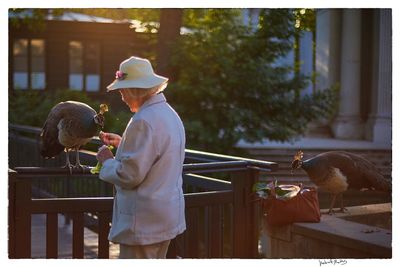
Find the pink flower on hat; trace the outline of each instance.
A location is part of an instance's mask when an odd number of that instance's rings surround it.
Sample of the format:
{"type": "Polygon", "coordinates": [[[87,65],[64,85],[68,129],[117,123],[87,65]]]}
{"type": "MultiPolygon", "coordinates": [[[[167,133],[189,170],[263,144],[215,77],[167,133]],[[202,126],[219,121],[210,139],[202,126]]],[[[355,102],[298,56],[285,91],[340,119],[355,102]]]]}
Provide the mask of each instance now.
{"type": "Polygon", "coordinates": [[[128,74],[121,71],[117,70],[119,71],[116,71],[115,76],[116,79],[120,80],[124,80],[126,77],[127,75],[128,74]]]}

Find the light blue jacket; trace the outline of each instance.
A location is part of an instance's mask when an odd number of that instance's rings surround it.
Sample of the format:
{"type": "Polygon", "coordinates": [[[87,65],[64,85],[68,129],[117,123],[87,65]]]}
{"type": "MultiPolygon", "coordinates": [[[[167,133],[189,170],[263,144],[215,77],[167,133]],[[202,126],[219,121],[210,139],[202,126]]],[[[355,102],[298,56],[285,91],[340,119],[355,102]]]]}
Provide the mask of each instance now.
{"type": "Polygon", "coordinates": [[[184,200],[182,188],[182,170],[185,153],[185,134],[182,122],[177,114],[167,102],[163,94],[158,94],[147,100],[129,122],[123,135],[114,159],[109,159],[105,161],[99,175],[100,179],[115,185],[116,189],[113,212],[112,224],[108,240],[118,243],[129,245],[140,245],[151,244],[172,239],[186,229],[184,210],[184,200]]]}

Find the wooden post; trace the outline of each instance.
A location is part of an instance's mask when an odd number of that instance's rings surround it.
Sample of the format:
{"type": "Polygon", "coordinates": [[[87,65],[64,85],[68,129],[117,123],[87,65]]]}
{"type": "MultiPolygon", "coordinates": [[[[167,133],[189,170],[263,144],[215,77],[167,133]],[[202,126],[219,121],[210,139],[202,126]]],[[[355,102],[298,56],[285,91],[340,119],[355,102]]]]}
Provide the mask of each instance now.
{"type": "Polygon", "coordinates": [[[258,258],[259,256],[258,250],[259,228],[258,204],[252,201],[251,197],[253,184],[257,182],[259,175],[259,171],[252,169],[248,169],[247,171],[243,171],[233,174],[231,179],[232,183],[234,196],[233,211],[233,229],[234,233],[233,238],[233,258],[258,258]]]}
{"type": "Polygon", "coordinates": [[[31,180],[18,180],[18,177],[15,181],[15,200],[14,198],[15,206],[15,224],[14,228],[15,234],[15,258],[31,258],[31,215],[30,211],[31,203],[31,180]]]}
{"type": "Polygon", "coordinates": [[[196,206],[196,208],[192,208],[186,209],[186,222],[188,226],[188,228],[185,233],[184,238],[185,236],[184,243],[187,244],[184,257],[188,258],[199,258],[200,256],[199,236],[200,234],[199,223],[200,225],[199,219],[200,213],[199,215],[199,210],[196,206]]]}
{"type": "Polygon", "coordinates": [[[16,258],[16,254],[15,250],[16,246],[15,225],[15,182],[16,172],[10,169],[9,168],[8,175],[9,175],[8,180],[8,199],[9,203],[8,208],[8,233],[9,237],[8,242],[8,252],[9,258],[16,258]]]}
{"type": "Polygon", "coordinates": [[[47,213],[46,218],[46,258],[57,258],[58,256],[58,213],[47,213]]]}
{"type": "Polygon", "coordinates": [[[209,241],[207,254],[209,258],[222,258],[223,254],[223,242],[222,244],[223,236],[223,205],[214,205],[209,207],[208,212],[208,216],[207,225],[209,226],[208,233],[208,239],[209,241]]]}
{"type": "Polygon", "coordinates": [[[72,250],[72,258],[78,258],[83,259],[84,257],[84,213],[80,212],[82,213],[73,213],[72,215],[73,221],[72,250]]]}
{"type": "Polygon", "coordinates": [[[110,228],[111,214],[108,212],[98,212],[99,223],[98,224],[98,258],[100,258],[104,259],[109,258],[109,243],[108,236],[110,228]]]}

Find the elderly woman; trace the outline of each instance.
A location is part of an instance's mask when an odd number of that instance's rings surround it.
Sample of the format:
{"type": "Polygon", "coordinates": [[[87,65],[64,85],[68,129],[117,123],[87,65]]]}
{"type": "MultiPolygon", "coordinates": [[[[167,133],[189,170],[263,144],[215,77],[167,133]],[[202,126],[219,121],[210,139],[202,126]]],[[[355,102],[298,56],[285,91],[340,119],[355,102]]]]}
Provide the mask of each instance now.
{"type": "Polygon", "coordinates": [[[165,258],[170,241],[186,229],[184,210],[184,199],[182,189],[182,169],[185,153],[185,134],[183,125],[178,115],[168,103],[162,92],[166,87],[168,79],[155,74],[149,61],[138,57],[131,57],[121,63],[114,82],[107,87],[108,91],[118,90],[123,100],[135,114],[129,122],[122,136],[111,133],[100,133],[100,139],[107,145],[112,145],[117,147],[115,158],[107,146],[102,146],[97,153],[97,158],[103,165],[99,175],[100,179],[115,185],[116,191],[114,202],[112,224],[108,240],[120,244],[120,258],[165,258]]]}

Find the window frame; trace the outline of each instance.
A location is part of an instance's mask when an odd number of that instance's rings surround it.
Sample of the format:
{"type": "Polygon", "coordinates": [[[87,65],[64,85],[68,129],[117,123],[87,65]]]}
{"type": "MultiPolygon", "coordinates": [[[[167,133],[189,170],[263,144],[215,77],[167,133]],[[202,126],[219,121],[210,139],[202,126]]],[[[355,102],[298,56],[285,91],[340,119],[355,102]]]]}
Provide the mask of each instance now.
{"type": "Polygon", "coordinates": [[[69,41],[68,39],[68,88],[71,90],[75,90],[80,92],[84,92],[90,94],[96,94],[101,93],[101,86],[102,82],[101,71],[101,55],[102,47],[101,42],[97,41],[87,40],[74,39],[70,39],[69,41]],[[81,44],[82,50],[81,61],[82,59],[82,73],[81,71],[82,79],[82,89],[72,89],[70,85],[69,79],[71,74],[73,74],[71,71],[71,63],[70,46],[71,42],[77,42],[81,44]],[[86,51],[88,44],[88,43],[92,43],[96,44],[97,47],[98,45],[98,58],[97,58],[99,66],[98,67],[97,73],[94,73],[88,72],[86,64],[87,64],[86,60],[85,59],[86,51]],[[97,75],[98,77],[98,86],[97,90],[88,90],[87,85],[87,77],[91,75],[97,75]]]}
{"type": "Polygon", "coordinates": [[[12,77],[11,79],[12,83],[12,89],[18,91],[30,91],[28,90],[37,91],[43,91],[47,89],[47,54],[46,56],[47,48],[47,43],[45,38],[23,37],[17,37],[12,39],[12,55],[11,53],[12,59],[12,67],[11,71],[12,77]],[[27,87],[25,88],[19,89],[15,87],[14,72],[15,74],[15,61],[14,46],[17,40],[26,40],[27,42],[26,52],[27,60],[27,87]],[[33,56],[32,49],[32,40],[39,40],[43,42],[43,55],[44,61],[43,59],[44,65],[43,67],[44,71],[44,86],[40,88],[32,88],[32,75],[33,74],[32,69],[33,69],[32,62],[33,62],[32,57],[33,56]]]}

